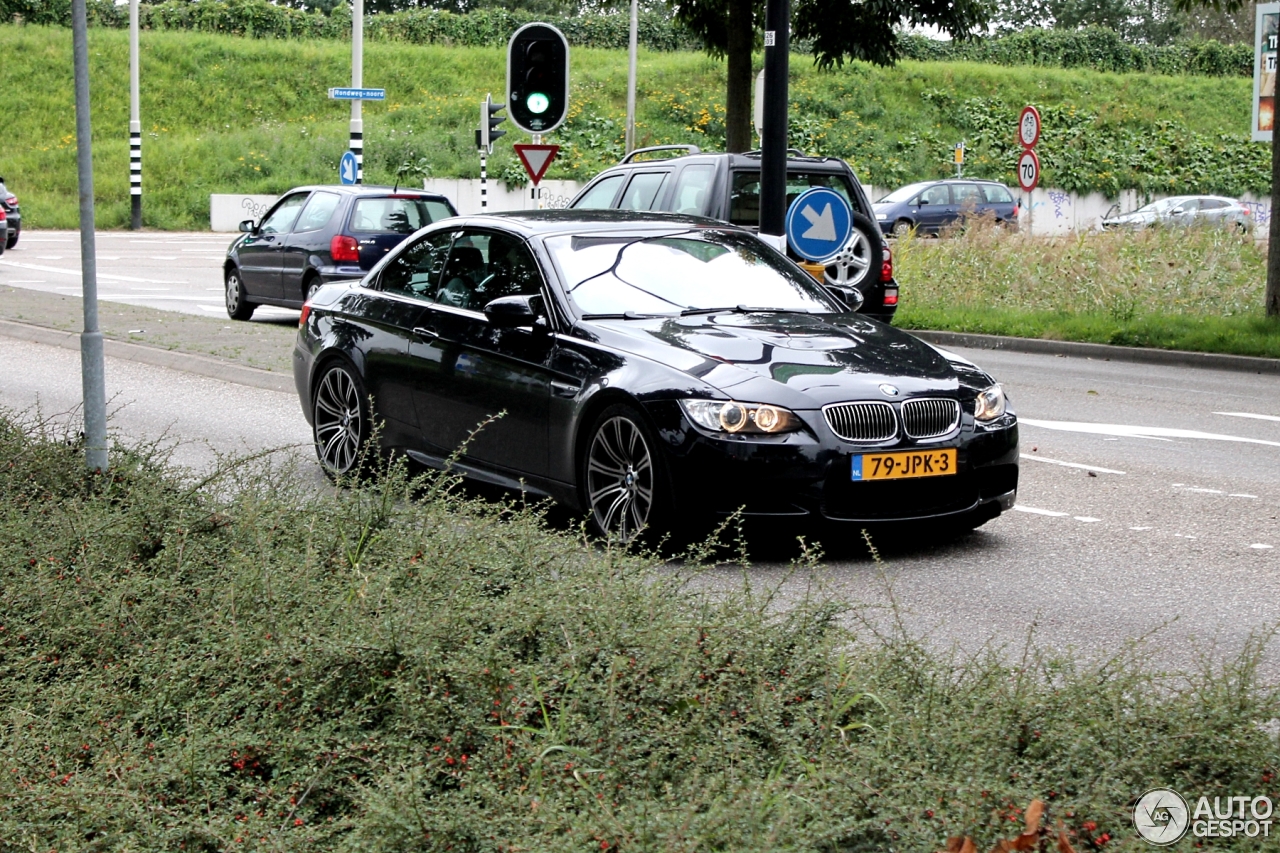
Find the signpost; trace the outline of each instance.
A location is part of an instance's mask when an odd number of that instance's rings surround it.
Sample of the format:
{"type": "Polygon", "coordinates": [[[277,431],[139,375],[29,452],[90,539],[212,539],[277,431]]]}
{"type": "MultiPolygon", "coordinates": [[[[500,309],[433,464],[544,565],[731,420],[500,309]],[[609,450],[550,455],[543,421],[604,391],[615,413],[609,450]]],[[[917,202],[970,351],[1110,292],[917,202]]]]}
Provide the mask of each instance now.
{"type": "Polygon", "coordinates": [[[1266,290],[1264,296],[1265,315],[1272,318],[1280,316],[1280,223],[1276,214],[1280,209],[1280,150],[1274,142],[1277,66],[1277,57],[1280,52],[1280,3],[1258,3],[1256,10],[1252,135],[1253,141],[1264,141],[1272,143],[1272,186],[1266,290]]]}
{"type": "Polygon", "coordinates": [[[1017,133],[1018,141],[1023,149],[1018,161],[1016,170],[1020,187],[1027,193],[1028,235],[1033,231],[1033,205],[1032,192],[1038,185],[1041,171],[1040,162],[1034,150],[1040,138],[1042,125],[1040,113],[1033,105],[1027,105],[1022,111],[1018,122],[1017,133]]]}
{"type": "Polygon", "coordinates": [[[954,151],[954,162],[956,166],[956,170],[957,178],[961,178],[965,154],[965,144],[963,142],[956,145],[954,151]]]}
{"type": "Polygon", "coordinates": [[[529,176],[533,184],[536,188],[544,176],[549,166],[558,153],[560,146],[547,144],[514,144],[513,148],[529,176]]]}
{"type": "Polygon", "coordinates": [[[785,224],[785,234],[788,246],[804,259],[816,263],[824,263],[835,257],[851,238],[853,229],[853,218],[851,209],[844,197],[834,190],[823,187],[815,187],[800,195],[788,209],[785,224]]]}
{"type": "Polygon", "coordinates": [[[349,150],[341,157],[339,172],[340,182],[344,185],[353,185],[357,183],[358,171],[358,161],[353,151],[349,150]]]}

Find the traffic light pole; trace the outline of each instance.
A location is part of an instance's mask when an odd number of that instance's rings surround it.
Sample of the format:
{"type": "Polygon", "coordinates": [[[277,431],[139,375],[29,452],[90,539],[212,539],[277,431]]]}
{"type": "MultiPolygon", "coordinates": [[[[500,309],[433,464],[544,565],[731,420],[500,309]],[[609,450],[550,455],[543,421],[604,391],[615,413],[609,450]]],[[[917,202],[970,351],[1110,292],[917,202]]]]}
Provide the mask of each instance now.
{"type": "Polygon", "coordinates": [[[772,245],[785,250],[786,192],[790,4],[789,0],[766,0],[763,131],[761,142],[760,234],[772,245]]]}
{"type": "Polygon", "coordinates": [[[485,148],[480,148],[480,204],[482,213],[487,212],[487,154],[485,148]]]}
{"type": "MultiPolygon", "coordinates": [[[[363,29],[364,7],[363,0],[352,0],[352,89],[363,89],[362,69],[363,57],[363,29]]],[[[349,147],[356,160],[356,171],[355,182],[358,186],[363,183],[363,138],[362,101],[358,98],[351,101],[350,139],[349,147]]]]}
{"type": "Polygon", "coordinates": [[[131,230],[139,230],[142,226],[142,188],[140,101],[139,70],[139,0],[130,0],[129,16],[130,22],[130,160],[131,230]]]}

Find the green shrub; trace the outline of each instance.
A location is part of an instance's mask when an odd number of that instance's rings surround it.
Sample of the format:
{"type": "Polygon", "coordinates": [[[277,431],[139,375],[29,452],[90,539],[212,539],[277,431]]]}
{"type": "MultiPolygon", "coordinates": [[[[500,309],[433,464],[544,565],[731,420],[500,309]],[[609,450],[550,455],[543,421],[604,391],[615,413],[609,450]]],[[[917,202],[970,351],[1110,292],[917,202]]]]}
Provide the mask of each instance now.
{"type": "MultiPolygon", "coordinates": [[[[464,498],[438,477],[412,482],[395,466],[366,487],[317,491],[290,468],[230,459],[204,479],[166,468],[156,447],[114,447],[110,476],[86,476],[79,439],[11,415],[0,422],[0,688],[0,850],[538,850],[932,851],[952,835],[972,834],[986,850],[1034,796],[1075,835],[1077,849],[1136,849],[1128,823],[1129,800],[1156,782],[1189,791],[1270,792],[1280,748],[1260,724],[1277,716],[1277,696],[1258,682],[1256,643],[1237,660],[1184,677],[1158,675],[1132,649],[1091,665],[1034,652],[941,655],[897,630],[850,631],[860,615],[821,593],[778,601],[770,590],[719,584],[716,592],[692,593],[686,572],[594,545],[548,525],[535,508],[464,498]]],[[[793,569],[821,575],[808,559],[793,569]]]]}

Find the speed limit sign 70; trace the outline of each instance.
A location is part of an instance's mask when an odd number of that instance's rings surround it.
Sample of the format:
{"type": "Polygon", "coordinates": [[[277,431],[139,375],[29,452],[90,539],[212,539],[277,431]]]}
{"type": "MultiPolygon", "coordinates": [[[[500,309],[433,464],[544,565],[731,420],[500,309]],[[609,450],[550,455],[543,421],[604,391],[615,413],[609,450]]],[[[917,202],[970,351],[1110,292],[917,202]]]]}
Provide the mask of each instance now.
{"type": "Polygon", "coordinates": [[[1017,168],[1017,174],[1020,187],[1026,192],[1030,192],[1037,187],[1040,176],[1040,162],[1034,150],[1028,149],[1023,151],[1019,158],[1017,168]]]}

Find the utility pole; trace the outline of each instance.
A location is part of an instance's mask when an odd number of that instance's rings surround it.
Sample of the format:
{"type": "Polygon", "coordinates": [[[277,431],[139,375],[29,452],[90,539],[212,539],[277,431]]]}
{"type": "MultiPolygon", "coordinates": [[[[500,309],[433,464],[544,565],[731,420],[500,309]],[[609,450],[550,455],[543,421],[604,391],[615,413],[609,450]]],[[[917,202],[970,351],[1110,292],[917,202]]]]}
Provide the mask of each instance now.
{"type": "Polygon", "coordinates": [[[630,11],[629,52],[629,68],[627,98],[627,116],[625,138],[625,153],[630,154],[635,148],[635,124],[638,38],[638,0],[631,0],[630,11]]]}
{"type": "Polygon", "coordinates": [[[84,325],[81,337],[81,357],[86,459],[86,466],[91,471],[106,472],[108,468],[106,421],[103,337],[99,327],[97,300],[93,177],[92,173],[90,108],[86,0],[72,0],[73,55],[77,150],[84,325]]]}
{"type": "MultiPolygon", "coordinates": [[[[363,57],[363,0],[352,0],[352,89],[363,89],[362,61],[363,57]]],[[[352,100],[349,147],[357,161],[355,182],[358,186],[363,183],[363,140],[362,101],[358,98],[352,100]]]]}
{"type": "Polygon", "coordinates": [[[130,95],[131,99],[130,116],[130,160],[131,230],[139,230],[142,226],[142,188],[140,101],[139,70],[139,0],[130,0],[130,95]]]}
{"type": "Polygon", "coordinates": [[[760,234],[772,245],[785,251],[786,185],[788,117],[789,34],[790,14],[790,0],[766,0],[764,61],[765,95],[761,151],[760,234]]]}

